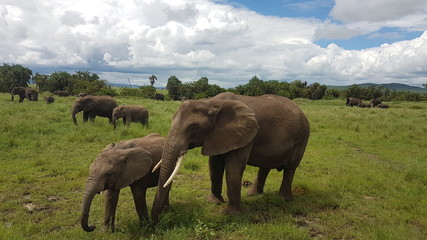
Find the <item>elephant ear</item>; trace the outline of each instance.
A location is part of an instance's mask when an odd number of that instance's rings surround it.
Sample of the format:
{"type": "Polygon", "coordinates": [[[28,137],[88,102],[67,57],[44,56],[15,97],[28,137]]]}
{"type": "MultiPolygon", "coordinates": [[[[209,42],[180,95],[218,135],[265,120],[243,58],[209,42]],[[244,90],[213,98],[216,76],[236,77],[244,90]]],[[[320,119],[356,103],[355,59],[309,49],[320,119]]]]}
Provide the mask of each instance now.
{"type": "Polygon", "coordinates": [[[117,150],[119,157],[120,161],[124,161],[122,163],[123,168],[121,176],[118,179],[115,185],[115,189],[120,189],[130,185],[132,183],[146,175],[150,171],[153,162],[151,154],[142,148],[138,146],[130,148],[117,150]]]}
{"type": "Polygon", "coordinates": [[[213,129],[206,139],[202,148],[202,155],[211,156],[222,154],[242,147],[250,143],[258,132],[259,127],[255,117],[255,113],[246,105],[240,101],[230,100],[212,100],[214,101],[209,101],[211,106],[210,114],[214,114],[215,120],[213,129]]]}
{"type": "Polygon", "coordinates": [[[115,146],[115,143],[111,143],[105,147],[102,151],[103,152],[110,150],[115,146]]]}
{"type": "Polygon", "coordinates": [[[96,101],[95,100],[91,98],[87,98],[83,104],[83,111],[87,112],[88,111],[92,110],[96,105],[96,101]]]}

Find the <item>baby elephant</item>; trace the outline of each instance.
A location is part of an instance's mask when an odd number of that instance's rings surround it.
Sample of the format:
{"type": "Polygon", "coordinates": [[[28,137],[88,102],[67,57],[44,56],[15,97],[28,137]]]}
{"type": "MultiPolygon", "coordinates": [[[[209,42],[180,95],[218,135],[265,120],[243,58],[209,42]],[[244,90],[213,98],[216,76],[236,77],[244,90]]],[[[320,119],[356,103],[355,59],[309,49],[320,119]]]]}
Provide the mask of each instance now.
{"type": "Polygon", "coordinates": [[[132,192],[137,213],[141,221],[148,218],[146,202],[146,192],[147,188],[158,186],[159,168],[152,173],[153,169],[160,160],[165,142],[165,138],[157,134],[151,134],[146,137],[121,141],[117,144],[111,143],[99,154],[89,168],[89,175],[83,197],[80,221],[82,229],[88,232],[95,230],[95,226],[88,226],[88,220],[91,203],[96,193],[105,191],[104,222],[104,227],[114,232],[114,227],[115,215],[120,189],[130,186],[132,192]]]}
{"type": "Polygon", "coordinates": [[[123,124],[128,126],[132,122],[139,122],[143,125],[148,124],[149,114],[146,108],[142,106],[138,105],[123,105],[117,107],[113,109],[113,121],[114,129],[116,129],[116,125],[117,119],[122,118],[123,118],[123,124]]]}

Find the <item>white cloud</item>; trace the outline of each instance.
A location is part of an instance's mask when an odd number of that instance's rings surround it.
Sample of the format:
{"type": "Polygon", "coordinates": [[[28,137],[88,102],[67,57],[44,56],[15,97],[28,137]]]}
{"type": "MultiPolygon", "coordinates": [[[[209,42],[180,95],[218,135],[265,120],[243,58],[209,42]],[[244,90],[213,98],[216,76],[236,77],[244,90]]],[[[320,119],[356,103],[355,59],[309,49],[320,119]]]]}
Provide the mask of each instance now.
{"type": "MultiPolygon", "coordinates": [[[[312,82],[347,84],[356,81],[401,81],[395,77],[403,76],[408,84],[425,83],[418,75],[427,72],[426,34],[414,40],[394,43],[360,51],[349,51],[332,44],[325,49],[313,43],[316,39],[331,37],[348,38],[361,34],[367,34],[381,28],[386,20],[389,25],[427,30],[422,24],[414,24],[419,18],[418,10],[425,5],[413,2],[419,9],[411,15],[407,7],[397,14],[395,8],[387,10],[382,17],[371,18],[352,12],[339,1],[331,14],[335,19],[350,22],[342,26],[329,20],[324,22],[314,19],[268,17],[243,9],[219,4],[206,0],[134,0],[88,1],[31,0],[25,1],[7,1],[0,4],[0,62],[17,63],[31,67],[35,72],[39,69],[64,69],[87,70],[100,73],[101,77],[114,82],[127,83],[129,77],[133,84],[148,84],[148,76],[154,74],[158,77],[160,84],[164,86],[169,76],[174,75],[184,81],[195,81],[205,75],[211,82],[226,87],[230,87],[245,83],[255,75],[263,79],[289,80],[300,79],[312,82]]],[[[354,6],[354,10],[368,12],[369,3],[363,1],[359,7],[354,6]]]]}
{"type": "Polygon", "coordinates": [[[427,7],[427,2],[424,0],[374,0],[376,1],[368,0],[335,0],[336,4],[330,14],[336,19],[345,22],[374,22],[398,20],[410,16],[419,15],[425,15],[427,7]]]}

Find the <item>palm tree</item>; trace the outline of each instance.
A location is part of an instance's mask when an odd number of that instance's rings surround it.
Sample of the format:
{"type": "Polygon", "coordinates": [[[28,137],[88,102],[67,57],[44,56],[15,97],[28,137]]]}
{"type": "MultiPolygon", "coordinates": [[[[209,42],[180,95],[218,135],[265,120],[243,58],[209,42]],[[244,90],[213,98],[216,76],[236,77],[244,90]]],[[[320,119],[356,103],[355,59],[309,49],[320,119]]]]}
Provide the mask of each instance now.
{"type": "Polygon", "coordinates": [[[149,78],[151,86],[153,86],[155,82],[156,80],[157,82],[157,77],[155,75],[151,75],[150,77],[149,75],[149,78]]]}

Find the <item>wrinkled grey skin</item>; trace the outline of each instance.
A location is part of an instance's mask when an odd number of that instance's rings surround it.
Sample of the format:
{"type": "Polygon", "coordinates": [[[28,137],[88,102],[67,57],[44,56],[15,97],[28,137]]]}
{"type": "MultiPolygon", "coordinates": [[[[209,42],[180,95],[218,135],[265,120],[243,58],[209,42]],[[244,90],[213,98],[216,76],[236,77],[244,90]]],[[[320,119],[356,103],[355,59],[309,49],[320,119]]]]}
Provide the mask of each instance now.
{"type": "Polygon", "coordinates": [[[148,215],[146,203],[146,189],[157,186],[159,174],[159,169],[152,173],[152,169],[160,161],[163,148],[166,139],[158,134],[152,134],[145,137],[122,141],[116,144],[109,144],[96,158],[89,168],[89,175],[83,197],[80,221],[81,227],[88,232],[95,230],[95,226],[89,226],[88,221],[91,203],[96,193],[104,191],[105,200],[104,203],[104,228],[114,231],[114,225],[116,209],[120,191],[124,187],[130,186],[132,192],[137,213],[141,221],[148,219],[148,215]]]}
{"type": "Polygon", "coordinates": [[[113,110],[112,116],[113,116],[112,120],[113,120],[114,129],[116,129],[116,123],[119,118],[123,118],[123,124],[129,126],[131,122],[138,122],[142,124],[143,125],[148,125],[149,115],[149,114],[146,108],[142,106],[138,105],[123,105],[115,108],[113,110]]]}
{"type": "Polygon", "coordinates": [[[178,158],[194,147],[202,147],[202,154],[209,157],[209,166],[211,186],[210,202],[225,203],[222,193],[222,184],[224,172],[227,186],[228,205],[226,211],[230,213],[237,213],[241,211],[241,185],[242,177],[246,164],[259,167],[258,175],[249,194],[254,195],[263,193],[264,184],[270,169],[284,170],[283,178],[279,193],[284,199],[292,199],[291,185],[295,171],[303,156],[308,141],[310,129],[308,120],[296,104],[286,98],[273,95],[266,95],[258,97],[250,97],[237,95],[230,93],[223,93],[207,100],[191,100],[183,102],[174,115],[162,156],[162,166],[156,195],[152,210],[152,220],[157,221],[172,186],[163,187],[174,168],[178,158]]]}
{"type": "Polygon", "coordinates": [[[349,107],[357,106],[361,103],[361,99],[357,98],[347,98],[346,102],[346,106],[351,106],[349,107]]]}
{"type": "Polygon", "coordinates": [[[77,98],[74,103],[72,113],[72,118],[75,125],[77,125],[77,121],[76,116],[78,112],[83,111],[83,122],[87,122],[89,118],[90,120],[94,121],[96,116],[104,117],[108,118],[110,123],[112,123],[112,113],[114,108],[117,107],[117,103],[112,97],[108,96],[84,96],[86,97],[77,98]]]}
{"type": "Polygon", "coordinates": [[[38,101],[38,92],[35,90],[31,88],[27,87],[14,87],[11,91],[11,100],[13,103],[14,99],[14,95],[19,95],[19,102],[24,102],[22,101],[26,98],[30,101],[38,101]]]}

